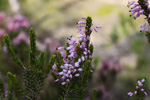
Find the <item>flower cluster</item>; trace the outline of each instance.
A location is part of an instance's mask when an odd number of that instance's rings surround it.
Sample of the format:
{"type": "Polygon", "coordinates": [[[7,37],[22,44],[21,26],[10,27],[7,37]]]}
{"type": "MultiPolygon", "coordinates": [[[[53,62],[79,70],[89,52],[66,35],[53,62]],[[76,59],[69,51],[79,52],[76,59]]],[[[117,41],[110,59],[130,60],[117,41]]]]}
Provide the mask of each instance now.
{"type": "Polygon", "coordinates": [[[145,78],[141,80],[138,80],[137,83],[136,90],[133,92],[129,92],[126,94],[130,97],[132,97],[134,95],[147,96],[147,91],[146,93],[145,89],[141,88],[143,87],[143,83],[144,83],[146,79],[145,78]]]}
{"type": "MultiPolygon", "coordinates": [[[[150,13],[149,15],[150,9],[148,0],[144,0],[144,1],[139,2],[141,1],[137,2],[138,1],[132,1],[128,2],[128,5],[126,6],[131,7],[131,11],[130,9],[131,15],[130,16],[136,15],[134,17],[134,19],[135,19],[139,17],[140,15],[144,15],[147,17],[145,19],[148,23],[149,24],[150,20],[149,21],[150,17],[150,13]]],[[[148,25],[145,24],[141,25],[140,29],[141,28],[140,32],[144,31],[144,29],[146,33],[147,32],[149,31],[149,25],[148,25]]]]}
{"type": "MultiPolygon", "coordinates": [[[[18,45],[22,42],[27,42],[28,38],[27,34],[26,33],[27,30],[30,26],[30,24],[27,18],[23,16],[18,14],[19,15],[9,16],[5,16],[7,15],[3,12],[0,12],[0,40],[6,32],[8,34],[10,35],[10,38],[12,38],[13,42],[14,45],[18,45]]],[[[4,52],[7,52],[5,51],[7,50],[3,49],[4,52]]],[[[6,48],[4,45],[3,48],[6,48]]]]}
{"type": "MultiPolygon", "coordinates": [[[[104,78],[109,77],[109,73],[110,75],[112,72],[115,76],[118,72],[120,72],[122,68],[121,67],[119,63],[118,59],[114,58],[112,59],[107,59],[102,61],[102,64],[100,70],[101,70],[100,74],[101,72],[102,77],[106,77],[104,78]]],[[[111,76],[112,76],[111,74],[110,77],[111,76]]]]}
{"type": "Polygon", "coordinates": [[[30,25],[28,19],[25,17],[21,15],[16,15],[12,17],[9,16],[8,19],[5,13],[4,12],[0,12],[0,37],[1,39],[5,32],[6,33],[18,33],[22,31],[25,31],[25,29],[28,29],[30,25]]]}
{"type": "Polygon", "coordinates": [[[0,12],[0,26],[2,24],[4,20],[5,14],[4,12],[0,12]]]}
{"type": "MultiPolygon", "coordinates": [[[[82,34],[82,35],[86,34],[84,33],[88,31],[86,28],[85,30],[86,24],[87,23],[81,20],[77,22],[78,33],[82,34]]],[[[95,26],[94,28],[93,23],[90,28],[90,32],[91,31],[95,30],[93,31],[98,32],[98,30],[96,30],[102,28],[99,26],[95,26]]],[[[82,17],[82,19],[86,21],[86,17],[82,17]]]]}
{"type": "Polygon", "coordinates": [[[5,30],[4,29],[0,29],[0,38],[2,38],[5,33],[5,30]]]}
{"type": "Polygon", "coordinates": [[[6,25],[6,29],[11,32],[16,32],[17,31],[21,28],[28,28],[30,24],[29,23],[27,18],[21,15],[18,15],[13,17],[8,19],[8,21],[6,25]]]}
{"type": "MultiPolygon", "coordinates": [[[[83,64],[85,60],[90,59],[91,59],[92,53],[94,51],[90,50],[90,46],[94,47],[92,43],[90,43],[90,35],[92,31],[93,25],[93,24],[89,22],[91,22],[91,18],[90,17],[84,18],[86,17],[82,17],[83,21],[81,21],[81,20],[77,22],[77,28],[79,28],[78,32],[82,35],[79,37],[79,41],[75,41],[77,40],[72,36],[71,37],[67,39],[67,43],[66,47],[58,47],[57,50],[59,50],[63,59],[64,64],[60,65],[61,71],[57,73],[58,79],[54,82],[60,81],[62,85],[64,85],[70,82],[70,80],[74,77],[78,77],[80,76],[83,69],[81,66],[82,62],[83,64]],[[65,50],[65,52],[61,51],[64,50],[65,50]],[[83,29],[84,28],[86,29],[83,29]]],[[[55,68],[56,65],[54,65],[53,67],[55,70],[56,66],[55,68]]],[[[97,26],[97,28],[101,28],[99,27],[97,26]]],[[[96,28],[95,30],[97,31],[96,28]]]]}
{"type": "Polygon", "coordinates": [[[24,33],[26,32],[20,32],[18,36],[13,39],[13,43],[14,45],[18,45],[22,42],[27,42],[28,38],[26,34],[24,33]]]}

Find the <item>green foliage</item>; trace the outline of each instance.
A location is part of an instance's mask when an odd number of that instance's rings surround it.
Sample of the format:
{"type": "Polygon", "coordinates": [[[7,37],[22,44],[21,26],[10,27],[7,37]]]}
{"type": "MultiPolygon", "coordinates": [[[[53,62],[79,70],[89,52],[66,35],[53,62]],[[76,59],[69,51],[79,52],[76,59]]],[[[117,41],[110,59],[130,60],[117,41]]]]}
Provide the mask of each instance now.
{"type": "Polygon", "coordinates": [[[57,53],[57,58],[56,56],[57,63],[57,70],[60,71],[61,71],[61,70],[60,66],[64,64],[64,62],[60,52],[58,50],[57,53]]]}
{"type": "Polygon", "coordinates": [[[0,0],[0,11],[3,11],[7,10],[8,6],[8,0],[0,0]]]}
{"type": "Polygon", "coordinates": [[[7,50],[13,61],[16,62],[19,66],[23,67],[24,66],[20,59],[18,57],[15,53],[11,45],[11,42],[9,37],[8,34],[4,34],[4,42],[7,48],[7,50]]]}
{"type": "Polygon", "coordinates": [[[4,88],[5,89],[4,87],[3,80],[0,79],[0,99],[3,100],[4,100],[5,92],[4,88]]]}
{"type": "Polygon", "coordinates": [[[118,36],[117,28],[115,27],[112,32],[110,38],[111,36],[111,39],[113,43],[117,43],[119,39],[119,34],[118,36]]]}
{"type": "Polygon", "coordinates": [[[93,89],[91,100],[96,100],[96,98],[97,90],[95,89],[93,89]]]}
{"type": "Polygon", "coordinates": [[[35,64],[37,59],[36,58],[37,49],[36,46],[36,39],[35,32],[32,27],[29,32],[30,34],[30,65],[34,65],[35,64]]]}
{"type": "MultiPolygon", "coordinates": [[[[8,89],[7,96],[7,100],[12,100],[13,98],[13,83],[11,79],[10,78],[9,76],[8,78],[8,89]]],[[[8,74],[10,74],[9,72],[8,74]]]]}
{"type": "Polygon", "coordinates": [[[48,75],[52,68],[52,67],[54,64],[56,56],[54,54],[52,57],[48,65],[45,66],[47,66],[45,70],[44,68],[45,64],[45,56],[43,51],[42,50],[38,58],[36,57],[37,53],[36,42],[36,36],[34,31],[32,27],[30,30],[30,61],[30,65],[26,67],[25,67],[21,61],[17,56],[13,50],[11,46],[10,40],[8,35],[5,34],[4,37],[4,41],[6,45],[8,52],[14,61],[19,65],[23,67],[23,81],[26,88],[26,90],[23,89],[19,83],[16,78],[16,76],[9,72],[8,73],[8,80],[12,80],[9,83],[9,87],[10,94],[9,94],[10,96],[8,100],[11,100],[12,98],[12,90],[11,83],[16,88],[21,95],[25,97],[29,100],[37,100],[37,98],[39,94],[40,90],[42,90],[44,84],[44,80],[48,75]]]}
{"type": "Polygon", "coordinates": [[[51,59],[45,72],[45,77],[47,77],[49,73],[52,68],[53,64],[54,65],[56,57],[56,55],[53,55],[51,59]]]}
{"type": "Polygon", "coordinates": [[[112,12],[116,9],[116,6],[109,5],[105,5],[105,6],[100,7],[97,12],[97,13],[99,16],[103,16],[108,14],[112,12]]]}
{"type": "Polygon", "coordinates": [[[13,85],[17,90],[20,94],[24,96],[25,95],[24,91],[19,83],[16,78],[16,75],[11,74],[13,73],[8,72],[7,75],[9,80],[11,80],[13,85]]]}

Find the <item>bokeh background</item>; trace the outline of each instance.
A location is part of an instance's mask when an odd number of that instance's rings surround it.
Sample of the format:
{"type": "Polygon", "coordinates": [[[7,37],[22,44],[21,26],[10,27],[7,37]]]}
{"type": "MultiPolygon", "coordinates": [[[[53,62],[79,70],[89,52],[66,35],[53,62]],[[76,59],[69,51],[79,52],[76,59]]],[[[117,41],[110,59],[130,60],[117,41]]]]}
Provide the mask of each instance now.
{"type": "MultiPolygon", "coordinates": [[[[94,24],[103,27],[96,33],[92,32],[92,40],[94,45],[93,64],[93,72],[90,79],[88,87],[87,94],[85,100],[89,100],[91,93],[92,89],[95,88],[98,90],[97,99],[100,100],[131,100],[126,94],[127,92],[135,90],[136,83],[138,79],[146,78],[145,87],[149,95],[150,93],[150,66],[150,47],[144,34],[145,33],[140,32],[140,25],[145,22],[142,16],[136,20],[128,16],[130,15],[129,10],[127,6],[128,0],[0,0],[0,78],[4,80],[6,86],[7,88],[7,72],[9,71],[14,74],[18,75],[18,80],[22,83],[21,72],[22,74],[22,69],[13,62],[11,61],[3,42],[2,38],[4,33],[8,33],[11,39],[13,47],[18,56],[22,59],[26,66],[28,66],[28,62],[29,42],[28,38],[29,34],[29,28],[32,27],[34,28],[37,36],[37,45],[39,51],[44,50],[46,53],[46,58],[48,63],[51,54],[55,54],[57,46],[64,46],[66,42],[66,38],[72,35],[77,38],[81,34],[77,33],[76,22],[83,16],[91,16],[94,24]]],[[[38,99],[41,100],[57,100],[59,94],[55,85],[54,80],[50,74],[49,77],[45,81],[44,90],[42,90],[38,99]]],[[[20,95],[16,91],[14,94],[18,99],[18,100],[22,100],[20,95]]],[[[150,98],[149,96],[144,99],[149,100],[150,98]]]]}

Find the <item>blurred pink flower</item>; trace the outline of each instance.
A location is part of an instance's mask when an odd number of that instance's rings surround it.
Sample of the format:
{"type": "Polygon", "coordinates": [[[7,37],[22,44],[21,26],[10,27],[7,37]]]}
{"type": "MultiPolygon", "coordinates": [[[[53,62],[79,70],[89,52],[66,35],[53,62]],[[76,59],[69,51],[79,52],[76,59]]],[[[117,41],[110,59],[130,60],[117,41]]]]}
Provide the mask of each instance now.
{"type": "Polygon", "coordinates": [[[4,12],[0,12],[0,25],[3,21],[5,16],[5,13],[4,12]]]}
{"type": "Polygon", "coordinates": [[[10,18],[7,23],[6,25],[6,29],[9,31],[13,31],[13,32],[17,30],[19,27],[19,23],[15,23],[14,19],[10,18]]]}
{"type": "Polygon", "coordinates": [[[18,15],[14,17],[15,22],[18,22],[19,23],[21,27],[28,28],[30,26],[29,22],[27,18],[21,15],[18,15]]]}
{"type": "Polygon", "coordinates": [[[0,38],[2,38],[5,33],[5,30],[4,29],[0,29],[0,38]]]}
{"type": "Polygon", "coordinates": [[[3,50],[6,54],[7,51],[7,48],[4,44],[3,49],[3,50]]]}
{"type": "Polygon", "coordinates": [[[24,33],[26,32],[20,32],[20,33],[17,37],[13,39],[13,43],[14,45],[18,45],[22,42],[26,42],[28,38],[26,34],[24,33]]]}
{"type": "Polygon", "coordinates": [[[18,29],[23,27],[24,28],[28,28],[30,25],[27,18],[21,15],[18,15],[13,18],[8,19],[8,21],[6,25],[6,29],[9,31],[13,31],[13,32],[18,30],[18,29]]]}
{"type": "Polygon", "coordinates": [[[51,52],[54,53],[56,53],[57,52],[56,47],[57,49],[60,45],[60,43],[59,42],[55,42],[52,48],[51,47],[51,52]]]}
{"type": "Polygon", "coordinates": [[[50,47],[52,42],[50,38],[46,38],[44,42],[44,43],[46,47],[50,47]]]}
{"type": "Polygon", "coordinates": [[[25,19],[21,22],[21,26],[27,28],[30,26],[30,25],[27,19],[25,19]]]}

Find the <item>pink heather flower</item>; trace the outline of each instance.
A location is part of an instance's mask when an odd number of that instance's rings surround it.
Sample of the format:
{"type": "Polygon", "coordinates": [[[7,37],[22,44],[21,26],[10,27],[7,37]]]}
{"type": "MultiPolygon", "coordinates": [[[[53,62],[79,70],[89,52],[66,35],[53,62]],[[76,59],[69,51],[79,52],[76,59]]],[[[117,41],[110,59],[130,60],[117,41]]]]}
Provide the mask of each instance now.
{"type": "MultiPolygon", "coordinates": [[[[131,12],[130,16],[136,15],[134,16],[134,19],[138,18],[140,15],[144,15],[144,9],[142,9],[141,5],[137,1],[131,1],[131,2],[128,2],[128,7],[132,6],[130,12],[131,12]]],[[[148,32],[149,31],[149,26],[146,28],[146,24],[143,24],[141,27],[142,29],[140,30],[140,32],[144,31],[145,30],[145,32],[148,32]],[[144,25],[144,26],[143,25],[144,25]],[[143,26],[143,27],[142,27],[143,26]],[[146,30],[145,29],[146,29],[146,30]]],[[[148,0],[145,0],[145,5],[147,7],[148,10],[150,7],[149,7],[149,3],[148,0]]],[[[146,18],[144,19],[147,21],[150,19],[150,14],[149,15],[146,15],[146,18]]]]}
{"type": "Polygon", "coordinates": [[[60,83],[63,85],[64,85],[67,83],[65,82],[60,83]]]}
{"type": "Polygon", "coordinates": [[[135,94],[131,92],[130,92],[126,94],[130,97],[131,97],[135,94]]]}
{"type": "Polygon", "coordinates": [[[137,82],[140,87],[144,86],[143,85],[143,84],[139,79],[138,82],[137,82]]]}
{"type": "Polygon", "coordinates": [[[96,26],[96,28],[100,28],[101,30],[101,27],[100,26],[96,26]]]}
{"type": "Polygon", "coordinates": [[[145,89],[141,89],[142,93],[144,90],[145,89]]]}
{"type": "Polygon", "coordinates": [[[77,22],[77,24],[87,24],[85,22],[80,20],[80,21],[77,22]]]}
{"type": "Polygon", "coordinates": [[[27,18],[21,15],[18,15],[14,17],[15,22],[17,22],[21,25],[18,25],[25,28],[28,28],[30,26],[29,22],[27,18]]]}
{"type": "Polygon", "coordinates": [[[63,47],[58,47],[57,50],[61,50],[65,48],[63,47]]]}
{"type": "Polygon", "coordinates": [[[3,50],[6,54],[7,51],[7,48],[4,44],[3,49],[3,50]]]}
{"type": "Polygon", "coordinates": [[[145,78],[140,81],[143,83],[144,83],[146,79],[145,78]]]}
{"type": "Polygon", "coordinates": [[[141,32],[145,30],[146,26],[146,24],[144,24],[139,28],[143,28],[139,31],[141,32]]]}
{"type": "Polygon", "coordinates": [[[149,30],[149,26],[148,25],[145,31],[146,32],[150,31],[149,30]]]}
{"type": "Polygon", "coordinates": [[[131,96],[136,95],[137,95],[137,91],[138,92],[141,92],[139,93],[138,94],[143,93],[146,97],[147,95],[147,91],[146,93],[145,89],[141,88],[143,87],[143,83],[145,82],[145,77],[144,79],[140,80],[137,81],[136,91],[134,93],[130,92],[126,94],[131,97],[131,96]]]}
{"type": "Polygon", "coordinates": [[[135,3],[135,1],[131,1],[127,3],[129,4],[127,6],[129,7],[135,3]]]}
{"type": "Polygon", "coordinates": [[[25,28],[29,28],[30,25],[27,19],[26,18],[21,22],[21,26],[25,28]]]}
{"type": "Polygon", "coordinates": [[[136,96],[137,92],[137,91],[135,91],[134,93],[136,96]]]}
{"type": "Polygon", "coordinates": [[[16,31],[16,27],[18,27],[16,23],[16,26],[13,20],[14,19],[9,19],[9,20],[6,25],[6,29],[9,31],[16,31]]]}
{"type": "Polygon", "coordinates": [[[13,39],[13,43],[14,45],[18,45],[22,42],[26,42],[28,38],[26,34],[24,32],[20,32],[20,33],[17,37],[13,39]]]}
{"type": "Polygon", "coordinates": [[[50,38],[46,38],[44,42],[44,43],[46,47],[46,48],[50,47],[52,42],[50,38]]]}
{"type": "Polygon", "coordinates": [[[85,60],[84,56],[80,57],[82,58],[82,61],[86,61],[85,60]]]}
{"type": "Polygon", "coordinates": [[[81,75],[79,74],[75,74],[75,77],[79,77],[81,75]]]}
{"type": "Polygon", "coordinates": [[[4,19],[5,15],[5,13],[4,12],[0,12],[0,25],[1,25],[4,19]]]}
{"type": "Polygon", "coordinates": [[[144,92],[145,96],[147,96],[147,92],[144,92]]]}
{"type": "Polygon", "coordinates": [[[58,82],[59,80],[60,79],[56,79],[55,82],[58,82]]]}
{"type": "Polygon", "coordinates": [[[86,20],[86,17],[83,16],[82,19],[85,20],[86,20]]]}
{"type": "Polygon", "coordinates": [[[2,38],[5,33],[5,30],[1,29],[0,30],[0,38],[2,38]]]}
{"type": "Polygon", "coordinates": [[[6,29],[9,31],[15,32],[16,31],[20,29],[21,28],[29,28],[30,25],[28,19],[21,15],[17,15],[12,18],[9,18],[9,19],[6,25],[6,29]]]}
{"type": "Polygon", "coordinates": [[[137,89],[140,87],[136,86],[136,90],[137,89]]]}
{"type": "MultiPolygon", "coordinates": [[[[85,17],[82,17],[83,21],[81,21],[81,20],[77,22],[78,33],[82,34],[83,36],[87,30],[85,30],[86,22],[85,23],[86,19],[85,17]]],[[[94,27],[92,23],[90,30],[92,31],[95,30],[93,31],[98,32],[98,30],[96,30],[102,28],[100,26],[96,26],[94,27]]]]}
{"type": "Polygon", "coordinates": [[[53,70],[56,71],[57,71],[57,67],[55,63],[52,67],[53,70]]]}
{"type": "Polygon", "coordinates": [[[80,66],[78,61],[77,63],[76,61],[75,66],[75,67],[79,67],[80,66]]]}
{"type": "MultiPolygon", "coordinates": [[[[81,72],[84,70],[82,69],[80,64],[86,60],[87,59],[91,58],[91,54],[87,44],[87,41],[90,42],[90,34],[89,36],[85,34],[87,31],[86,29],[85,31],[86,23],[86,18],[84,17],[82,17],[83,20],[78,21],[77,24],[78,31],[81,35],[81,36],[77,38],[79,38],[79,42],[72,36],[69,38],[67,38],[67,43],[66,47],[59,47],[55,50],[60,50],[60,52],[64,62],[64,64],[59,67],[62,69],[57,75],[59,76],[57,77],[62,83],[62,85],[64,85],[70,82],[72,78],[77,77],[79,77],[81,72]],[[82,53],[78,54],[78,49],[80,49],[82,53]],[[64,50],[65,52],[62,51],[64,50]]],[[[93,24],[92,24],[91,28],[95,29],[102,28],[98,26],[94,27],[93,28],[93,24]]]]}
{"type": "Polygon", "coordinates": [[[80,72],[84,70],[81,68],[79,68],[78,71],[80,71],[80,72]]]}

